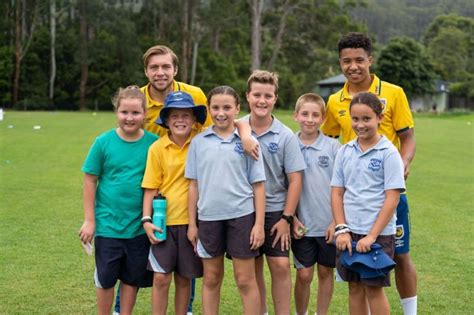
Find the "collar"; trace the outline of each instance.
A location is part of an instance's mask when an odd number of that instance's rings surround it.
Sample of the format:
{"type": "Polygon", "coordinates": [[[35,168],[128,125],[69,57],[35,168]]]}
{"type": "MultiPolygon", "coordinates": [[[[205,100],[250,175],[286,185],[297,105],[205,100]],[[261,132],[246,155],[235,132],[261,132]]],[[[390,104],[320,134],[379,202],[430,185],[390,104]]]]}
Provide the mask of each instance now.
{"type": "MultiPolygon", "coordinates": [[[[177,146],[177,144],[170,140],[169,133],[170,133],[169,131],[162,137],[161,138],[164,143],[165,144],[163,144],[165,148],[171,145],[173,145],[177,146]]],[[[196,130],[192,129],[190,134],[185,143],[183,146],[183,147],[187,146],[196,135],[197,134],[196,130]]]]}
{"type": "Polygon", "coordinates": [[[300,146],[300,148],[311,148],[320,151],[322,150],[322,146],[324,139],[322,139],[326,136],[320,131],[319,130],[319,134],[317,138],[314,142],[309,145],[305,145],[301,140],[299,136],[300,136],[301,131],[298,131],[296,135],[300,146]]]}
{"type": "MultiPolygon", "coordinates": [[[[283,128],[283,124],[275,117],[272,115],[271,114],[272,120],[272,124],[271,122],[270,128],[260,135],[259,136],[255,135],[258,138],[263,136],[270,132],[274,134],[278,134],[280,133],[282,128],[283,128]]],[[[250,114],[247,115],[242,118],[245,119],[249,122],[250,125],[250,114]]],[[[253,129],[252,132],[253,134],[253,129]]]]}
{"type": "MultiPolygon", "coordinates": [[[[143,91],[145,94],[147,101],[147,108],[149,108],[153,106],[159,106],[157,107],[164,106],[164,103],[159,102],[153,99],[152,98],[149,92],[150,84],[151,83],[149,83],[144,86],[143,91]]],[[[175,80],[173,80],[173,91],[180,91],[181,89],[180,83],[175,80]]]]}
{"type": "MultiPolygon", "coordinates": [[[[368,153],[372,151],[373,150],[379,150],[377,151],[383,150],[389,148],[389,147],[391,143],[385,136],[386,135],[381,135],[381,137],[377,144],[368,150],[364,152],[363,151],[363,155],[368,153]]],[[[360,152],[362,152],[356,137],[355,139],[347,143],[347,145],[352,147],[356,149],[360,152]]]]}
{"type": "MultiPolygon", "coordinates": [[[[372,82],[367,92],[370,92],[378,96],[380,96],[381,92],[381,82],[382,82],[375,74],[371,74],[371,78],[372,82]]],[[[349,90],[349,83],[346,79],[346,82],[341,92],[340,99],[341,103],[344,99],[352,100],[352,95],[350,95],[349,90]]]]}
{"type": "MultiPolygon", "coordinates": [[[[206,137],[212,135],[216,136],[217,137],[222,140],[226,140],[227,139],[222,139],[213,129],[213,124],[206,129],[206,130],[202,132],[203,136],[206,137]]],[[[232,138],[227,140],[232,141],[235,137],[240,138],[237,128],[234,128],[233,135],[233,137],[230,137],[232,138]]]]}

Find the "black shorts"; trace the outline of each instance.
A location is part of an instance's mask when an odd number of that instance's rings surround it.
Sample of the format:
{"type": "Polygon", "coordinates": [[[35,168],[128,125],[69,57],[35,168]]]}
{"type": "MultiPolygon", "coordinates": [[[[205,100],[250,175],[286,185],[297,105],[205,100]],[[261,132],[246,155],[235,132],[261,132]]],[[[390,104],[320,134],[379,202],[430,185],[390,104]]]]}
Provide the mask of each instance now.
{"type": "Polygon", "coordinates": [[[336,247],[332,244],[327,244],[325,238],[326,237],[302,237],[301,239],[297,239],[293,240],[291,246],[293,254],[295,268],[299,269],[303,268],[307,268],[311,267],[317,263],[320,265],[332,268],[335,268],[336,258],[336,247]]]}
{"type": "Polygon", "coordinates": [[[277,211],[275,212],[265,212],[265,221],[264,225],[265,233],[265,239],[264,244],[260,247],[259,252],[260,250],[260,255],[264,255],[271,257],[289,257],[289,250],[281,250],[281,239],[276,243],[275,247],[271,247],[276,236],[276,232],[271,236],[271,230],[273,226],[281,220],[281,216],[283,213],[283,211],[277,211]]]}
{"type": "Polygon", "coordinates": [[[99,236],[95,237],[95,254],[96,268],[94,278],[96,287],[106,289],[114,287],[118,279],[129,285],[139,287],[152,287],[153,273],[147,270],[147,263],[150,244],[147,235],[143,234],[133,238],[129,239],[108,238],[99,236]]]}
{"type": "MultiPolygon", "coordinates": [[[[360,278],[359,273],[350,270],[341,265],[340,258],[341,251],[337,250],[336,263],[337,272],[344,281],[353,282],[359,282],[365,285],[369,286],[382,287],[386,287],[390,286],[390,272],[385,277],[381,277],[364,279],[360,278]]],[[[389,257],[393,259],[394,255],[395,247],[395,235],[379,235],[376,240],[376,243],[380,244],[383,250],[389,257]]],[[[351,233],[352,240],[356,242],[366,236],[363,235],[351,233]]]]}

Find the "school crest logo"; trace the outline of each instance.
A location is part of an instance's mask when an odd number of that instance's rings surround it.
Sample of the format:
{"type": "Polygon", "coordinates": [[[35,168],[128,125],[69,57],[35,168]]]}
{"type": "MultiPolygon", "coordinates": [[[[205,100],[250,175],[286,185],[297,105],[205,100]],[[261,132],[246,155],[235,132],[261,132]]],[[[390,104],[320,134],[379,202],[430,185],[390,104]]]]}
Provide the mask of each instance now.
{"type": "Polygon", "coordinates": [[[346,112],[346,110],[341,110],[337,113],[339,113],[339,117],[341,117],[345,116],[346,112]]]}
{"type": "Polygon", "coordinates": [[[236,142],[234,149],[234,151],[238,153],[239,154],[243,154],[244,152],[243,146],[242,146],[241,142],[236,142]]]}
{"type": "Polygon", "coordinates": [[[368,169],[369,169],[373,171],[380,171],[382,163],[382,161],[378,159],[372,158],[374,159],[370,159],[370,164],[369,162],[368,169]]]}
{"type": "Polygon", "coordinates": [[[318,159],[318,165],[323,168],[325,168],[329,166],[329,157],[327,156],[319,156],[318,159]]]}
{"type": "Polygon", "coordinates": [[[279,144],[272,142],[268,144],[268,151],[273,154],[277,153],[278,149],[278,145],[279,144]]]}

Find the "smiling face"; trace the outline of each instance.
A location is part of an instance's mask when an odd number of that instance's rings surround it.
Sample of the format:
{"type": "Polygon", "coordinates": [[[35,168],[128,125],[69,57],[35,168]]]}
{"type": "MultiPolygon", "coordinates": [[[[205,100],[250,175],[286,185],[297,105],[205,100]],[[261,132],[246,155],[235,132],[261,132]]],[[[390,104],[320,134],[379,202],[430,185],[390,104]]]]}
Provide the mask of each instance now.
{"type": "Polygon", "coordinates": [[[340,51],[340,56],[339,60],[341,69],[345,77],[346,77],[350,84],[356,85],[367,84],[368,82],[369,86],[371,81],[370,74],[370,67],[372,64],[372,56],[369,56],[367,52],[362,48],[345,48],[340,51]]]}
{"type": "Polygon", "coordinates": [[[350,109],[351,122],[352,128],[357,135],[359,139],[365,142],[370,142],[377,139],[378,132],[377,134],[378,127],[383,117],[383,114],[377,115],[373,108],[366,104],[357,103],[352,105],[350,109]]]}
{"type": "Polygon", "coordinates": [[[145,69],[145,74],[149,81],[151,88],[156,92],[165,94],[172,91],[173,85],[173,80],[177,73],[177,67],[174,66],[171,54],[156,54],[149,57],[147,65],[145,69]]]}
{"type": "Polygon", "coordinates": [[[275,92],[276,88],[273,84],[266,83],[252,82],[249,91],[245,94],[251,111],[251,116],[257,119],[262,119],[270,117],[275,104],[277,100],[277,96],[275,92]]]}
{"type": "Polygon", "coordinates": [[[121,132],[122,133],[129,138],[134,138],[140,134],[140,130],[143,126],[145,115],[145,111],[143,107],[143,102],[141,99],[131,98],[123,98],[118,105],[116,112],[118,126],[121,132]]]}
{"type": "Polygon", "coordinates": [[[192,131],[192,127],[196,119],[193,110],[190,108],[186,109],[170,109],[166,119],[166,123],[169,128],[171,133],[174,137],[178,137],[187,139],[192,131]]]}
{"type": "Polygon", "coordinates": [[[318,131],[324,120],[324,116],[323,112],[322,105],[315,102],[305,102],[300,105],[298,110],[295,112],[294,117],[295,121],[297,121],[300,127],[301,134],[305,136],[309,137],[317,135],[318,131]]]}
{"type": "Polygon", "coordinates": [[[234,128],[234,121],[237,116],[241,107],[236,102],[234,96],[226,94],[214,94],[209,101],[209,112],[214,123],[214,127],[216,132],[221,133],[228,133],[233,132],[234,128]]]}

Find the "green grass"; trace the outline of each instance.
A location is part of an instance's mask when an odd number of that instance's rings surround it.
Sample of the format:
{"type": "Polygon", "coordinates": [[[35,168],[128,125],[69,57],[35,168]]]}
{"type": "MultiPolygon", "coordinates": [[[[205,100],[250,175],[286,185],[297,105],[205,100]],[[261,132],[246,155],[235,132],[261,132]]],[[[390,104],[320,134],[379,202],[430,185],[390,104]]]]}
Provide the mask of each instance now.
{"type": "MultiPolygon", "coordinates": [[[[80,170],[84,158],[95,136],[114,126],[114,116],[110,111],[93,115],[89,112],[74,113],[65,112],[7,112],[0,127],[0,314],[46,313],[51,314],[95,314],[95,296],[92,278],[94,265],[93,259],[83,253],[76,234],[83,221],[82,199],[82,174],[80,170]],[[32,129],[36,124],[42,127],[37,130],[32,129]]],[[[412,238],[412,255],[418,271],[419,314],[465,314],[474,312],[473,292],[474,276],[474,248],[472,244],[474,180],[474,114],[462,115],[416,115],[417,156],[412,165],[408,185],[413,233],[412,238]]],[[[221,314],[241,314],[241,306],[231,270],[230,262],[226,262],[226,275],[222,293],[221,314]]],[[[334,314],[347,314],[347,289],[345,284],[337,283],[330,312],[334,314]]],[[[140,290],[135,314],[150,314],[150,289],[140,290]]],[[[387,289],[393,313],[402,314],[396,291],[394,287],[387,289]]],[[[296,127],[290,112],[278,111],[275,115],[294,129],[296,127]]],[[[201,313],[200,291],[198,289],[195,311],[201,313]]]]}

